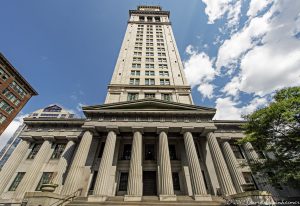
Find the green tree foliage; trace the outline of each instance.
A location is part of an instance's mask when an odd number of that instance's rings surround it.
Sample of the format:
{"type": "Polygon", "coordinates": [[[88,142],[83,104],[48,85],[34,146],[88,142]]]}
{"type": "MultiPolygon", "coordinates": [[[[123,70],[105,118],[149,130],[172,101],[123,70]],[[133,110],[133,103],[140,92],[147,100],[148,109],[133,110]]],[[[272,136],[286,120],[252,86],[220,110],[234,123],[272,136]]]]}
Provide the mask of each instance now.
{"type": "Polygon", "coordinates": [[[259,173],[268,174],[268,178],[270,183],[276,186],[280,183],[284,184],[288,184],[299,188],[300,184],[300,105],[300,87],[292,87],[283,89],[277,92],[274,97],[274,101],[270,103],[270,105],[264,108],[260,109],[249,115],[245,116],[247,123],[245,124],[246,138],[241,141],[241,143],[246,142],[251,142],[258,150],[263,151],[266,155],[265,160],[259,161],[250,161],[250,166],[255,173],[259,173]]]}

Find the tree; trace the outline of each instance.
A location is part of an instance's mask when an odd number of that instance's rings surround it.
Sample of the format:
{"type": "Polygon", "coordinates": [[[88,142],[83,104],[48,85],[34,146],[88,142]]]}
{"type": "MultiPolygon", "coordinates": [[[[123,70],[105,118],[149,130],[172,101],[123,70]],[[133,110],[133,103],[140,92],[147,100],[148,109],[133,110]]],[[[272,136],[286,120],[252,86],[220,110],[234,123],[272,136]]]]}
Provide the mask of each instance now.
{"type": "Polygon", "coordinates": [[[300,187],[300,107],[300,87],[292,87],[290,88],[286,88],[276,92],[274,97],[274,101],[269,104],[269,106],[260,109],[244,117],[247,121],[244,127],[246,136],[240,143],[251,142],[254,147],[260,151],[264,151],[265,156],[265,160],[261,161],[250,161],[249,164],[254,173],[267,174],[270,183],[275,186],[279,184],[288,184],[296,187],[300,187]]]}

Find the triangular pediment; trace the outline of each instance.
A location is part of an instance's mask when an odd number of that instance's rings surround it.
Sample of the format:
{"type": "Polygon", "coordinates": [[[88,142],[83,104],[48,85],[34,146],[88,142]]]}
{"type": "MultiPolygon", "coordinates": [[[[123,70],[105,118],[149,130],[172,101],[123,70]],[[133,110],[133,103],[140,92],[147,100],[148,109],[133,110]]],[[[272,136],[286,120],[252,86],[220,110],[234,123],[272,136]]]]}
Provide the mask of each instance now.
{"type": "Polygon", "coordinates": [[[179,111],[191,111],[207,113],[214,113],[215,109],[213,108],[197,106],[193,105],[174,102],[166,101],[155,99],[141,99],[143,100],[128,101],[124,102],[120,102],[107,104],[91,106],[87,106],[83,107],[83,111],[86,112],[93,111],[95,112],[96,110],[101,111],[107,110],[114,111],[120,110],[125,111],[179,111]]]}

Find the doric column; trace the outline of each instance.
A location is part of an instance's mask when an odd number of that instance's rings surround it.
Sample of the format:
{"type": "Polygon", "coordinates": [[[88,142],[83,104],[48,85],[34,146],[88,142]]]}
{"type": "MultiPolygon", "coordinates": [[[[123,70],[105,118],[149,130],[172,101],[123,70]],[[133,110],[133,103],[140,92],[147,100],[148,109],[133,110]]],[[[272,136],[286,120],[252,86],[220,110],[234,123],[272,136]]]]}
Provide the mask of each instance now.
{"type": "Polygon", "coordinates": [[[214,134],[215,133],[210,132],[209,134],[208,132],[207,139],[208,143],[211,153],[216,172],[219,182],[221,189],[223,195],[231,195],[236,193],[235,189],[232,182],[228,169],[220,148],[217,140],[214,134]]]}
{"type": "Polygon", "coordinates": [[[236,191],[239,193],[243,192],[241,185],[246,183],[244,178],[239,164],[234,154],[230,145],[227,141],[226,141],[222,143],[222,145],[224,154],[227,164],[229,170],[234,184],[235,186],[236,191]]]}
{"type": "Polygon", "coordinates": [[[82,178],[83,172],[87,158],[89,152],[93,137],[93,135],[91,131],[88,130],[84,132],[84,134],[81,139],[74,157],[70,168],[65,181],[61,194],[66,195],[67,195],[71,194],[80,189],[81,189],[82,178]]]}
{"type": "Polygon", "coordinates": [[[23,159],[27,152],[29,148],[30,144],[30,142],[25,140],[22,140],[18,145],[12,154],[4,165],[0,173],[0,195],[1,195],[14,174],[17,168],[23,159]]]}
{"type": "Polygon", "coordinates": [[[205,186],[204,180],[203,178],[201,169],[196,149],[193,138],[192,133],[187,131],[188,132],[184,132],[184,142],[187,160],[188,162],[191,180],[193,191],[194,199],[197,200],[211,200],[211,198],[207,193],[205,186]]]}
{"type": "Polygon", "coordinates": [[[54,140],[54,136],[46,136],[48,137],[43,137],[44,141],[42,145],[29,168],[26,172],[24,176],[16,190],[15,195],[16,199],[20,199],[24,197],[25,192],[30,192],[34,182],[35,182],[44,164],[49,158],[49,154],[51,150],[52,141],[54,140]]]}
{"type": "Polygon", "coordinates": [[[61,156],[57,165],[57,171],[56,175],[53,180],[53,183],[59,185],[56,189],[55,192],[58,193],[61,191],[63,182],[63,177],[67,169],[74,152],[76,145],[75,141],[77,140],[77,136],[73,136],[75,137],[67,137],[68,141],[68,142],[61,156]]]}
{"type": "Polygon", "coordinates": [[[158,128],[160,129],[159,134],[159,144],[158,165],[160,174],[159,178],[160,180],[159,185],[160,189],[159,192],[160,192],[159,196],[161,201],[174,201],[176,200],[176,196],[174,194],[171,166],[169,152],[169,148],[168,141],[167,132],[166,128],[158,128]]]}
{"type": "Polygon", "coordinates": [[[134,136],[133,134],[132,150],[131,154],[130,165],[128,181],[127,194],[124,199],[126,201],[141,201],[143,188],[142,187],[142,128],[133,128],[134,136]]]}
{"type": "Polygon", "coordinates": [[[92,200],[101,201],[105,201],[107,198],[107,191],[110,174],[110,173],[112,166],[115,148],[117,135],[116,136],[116,131],[117,130],[113,129],[108,132],[104,149],[99,168],[98,173],[96,180],[93,196],[89,196],[89,200],[94,201],[92,200]]]}

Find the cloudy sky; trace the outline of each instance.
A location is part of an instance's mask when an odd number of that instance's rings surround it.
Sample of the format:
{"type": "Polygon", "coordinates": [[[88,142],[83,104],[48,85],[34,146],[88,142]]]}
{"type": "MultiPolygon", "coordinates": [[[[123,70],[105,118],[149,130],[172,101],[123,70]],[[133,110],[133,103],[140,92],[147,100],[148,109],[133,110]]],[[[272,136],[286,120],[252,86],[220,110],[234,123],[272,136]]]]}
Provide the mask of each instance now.
{"type": "Polygon", "coordinates": [[[17,0],[2,0],[0,16],[1,20],[0,45],[0,50],[32,85],[39,92],[39,96],[32,98],[19,115],[0,138],[0,149],[22,121],[23,116],[53,103],[57,103],[81,116],[80,105],[102,104],[105,98],[107,86],[111,77],[125,31],[128,18],[128,10],[133,9],[140,4],[159,4],[166,10],[170,10],[173,29],[179,50],[184,64],[186,76],[192,88],[195,104],[205,106],[218,108],[215,119],[241,119],[241,115],[249,113],[260,107],[267,105],[276,90],[284,87],[300,85],[300,0],[178,0],[78,0],[49,0],[45,1],[29,0],[25,1],[17,0]]]}

